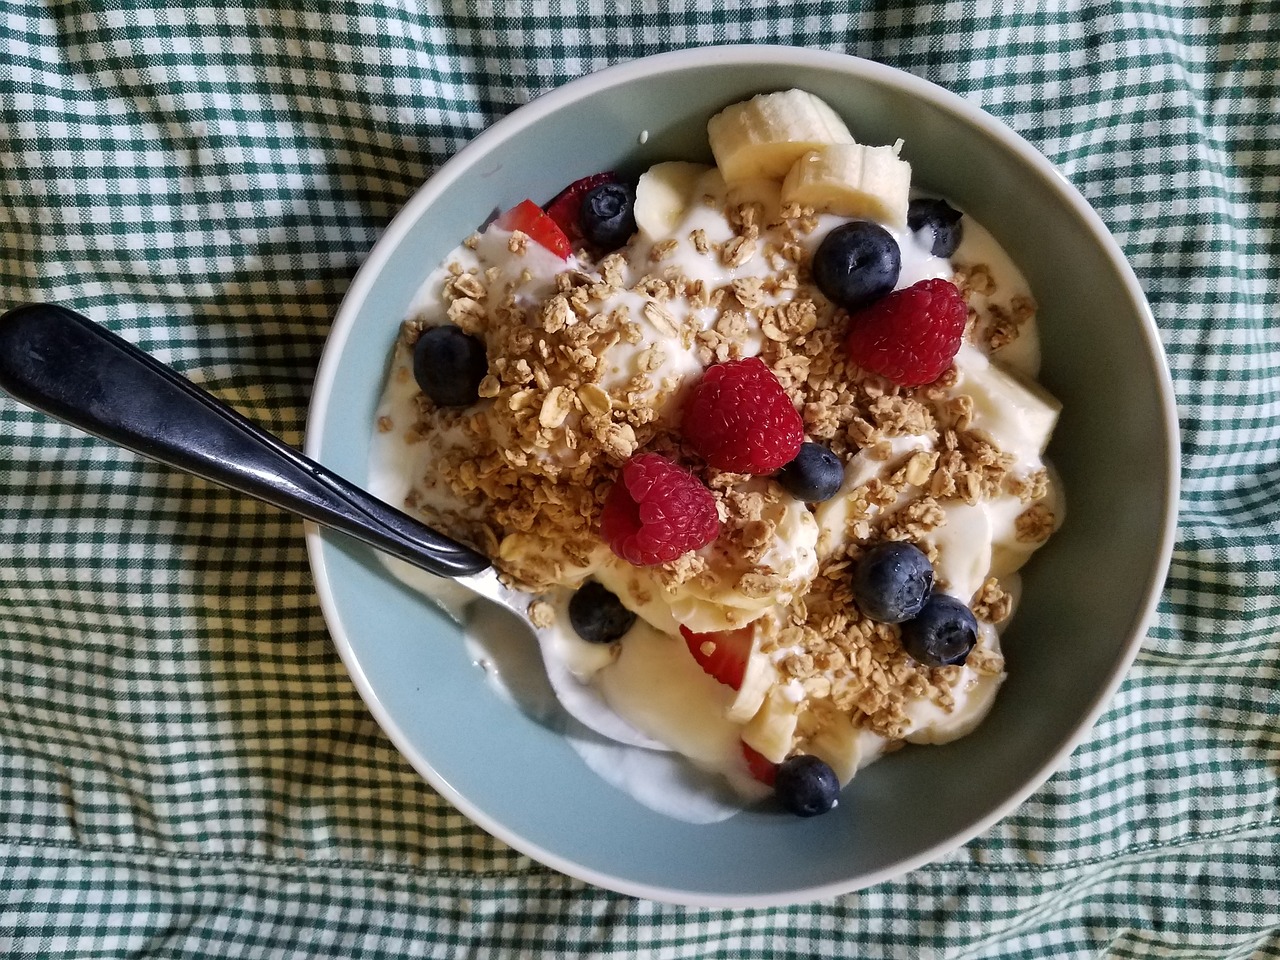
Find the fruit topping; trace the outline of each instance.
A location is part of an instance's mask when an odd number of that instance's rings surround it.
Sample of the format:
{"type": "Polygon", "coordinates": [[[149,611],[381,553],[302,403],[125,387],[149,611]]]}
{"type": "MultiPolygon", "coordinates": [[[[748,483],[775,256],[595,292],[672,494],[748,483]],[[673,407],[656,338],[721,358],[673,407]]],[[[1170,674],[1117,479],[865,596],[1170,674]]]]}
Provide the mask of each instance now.
{"type": "Polygon", "coordinates": [[[741,688],[753,642],[753,627],[747,626],[735,630],[694,633],[681,624],[680,631],[691,654],[705,672],[720,682],[736,690],[741,688]]]}
{"type": "Polygon", "coordinates": [[[751,776],[758,781],[768,786],[772,786],[775,784],[778,765],[769,760],[749,745],[744,740],[741,744],[741,750],[751,776]]]}
{"type": "Polygon", "coordinates": [[[526,199],[500,215],[494,223],[501,229],[511,231],[519,231],[560,258],[567,259],[572,252],[570,242],[558,225],[532,200],[526,199]]]}
{"type": "Polygon", "coordinates": [[[636,614],[627,609],[615,594],[596,581],[588,581],[571,596],[568,606],[569,619],[574,629],[582,639],[590,643],[610,644],[623,636],[637,620],[636,614]]]}
{"type": "Polygon", "coordinates": [[[933,586],[933,568],[926,555],[913,544],[902,541],[886,541],[869,548],[855,567],[852,580],[855,601],[865,616],[882,623],[900,623],[916,616],[925,605],[933,586]]]}
{"type": "Polygon", "coordinates": [[[640,177],[636,185],[635,217],[638,231],[653,240],[667,239],[693,204],[703,194],[699,187],[711,168],[703,164],[683,161],[668,161],[653,165],[640,177]]]}
{"type": "Polygon", "coordinates": [[[602,172],[585,177],[573,182],[563,190],[544,207],[546,213],[560,228],[570,240],[582,239],[583,234],[579,225],[579,216],[584,195],[602,184],[617,181],[617,176],[612,172],[602,172]]]}
{"type": "Polygon", "coordinates": [[[800,500],[808,502],[823,502],[834,496],[841,487],[844,477],[844,468],[839,458],[823,445],[815,442],[804,442],[795,458],[783,467],[776,477],[779,484],[790,494],[800,500]]]}
{"type": "Polygon", "coordinates": [[[798,816],[809,817],[827,812],[836,805],[840,788],[838,779],[830,766],[816,756],[802,754],[785,759],[777,768],[774,787],[777,798],[788,811],[798,816]]]}
{"type": "Polygon", "coordinates": [[[812,268],[814,282],[827,298],[850,312],[862,309],[888,294],[897,284],[901,269],[901,252],[895,239],[884,227],[866,220],[855,220],[832,229],[823,239],[814,254],[812,268]]]}
{"type": "Polygon", "coordinates": [[[967,319],[967,305],[957,287],[948,280],[928,279],[887,295],[875,303],[851,316],[846,348],[851,359],[862,368],[879,374],[901,386],[913,387],[933,382],[947,370],[960,347],[967,319]]]}
{"type": "Polygon", "coordinates": [[[413,371],[416,382],[425,394],[439,407],[466,406],[478,400],[478,386],[489,370],[485,345],[479,338],[465,333],[455,325],[447,324],[426,329],[415,343],[413,355],[413,371]]]}
{"type": "Polygon", "coordinates": [[[978,627],[976,617],[965,603],[955,598],[944,594],[934,594],[915,617],[901,624],[901,637],[904,650],[921,665],[934,667],[963,664],[976,643],[978,627]]]}
{"type": "Polygon", "coordinates": [[[685,403],[681,428],[685,441],[713,467],[723,470],[759,475],[771,474],[793,460],[801,448],[804,432],[802,419],[774,374],[759,358],[753,357],[712,365],[692,389],[685,403]]]}
{"type": "Polygon", "coordinates": [[[636,223],[634,214],[635,192],[632,186],[618,182],[605,182],[591,189],[583,196],[579,212],[578,224],[585,239],[601,252],[608,252],[622,247],[636,231],[636,223]]]}
{"type": "Polygon", "coordinates": [[[628,461],[607,495],[600,517],[600,534],[617,556],[636,566],[648,566],[667,562],[710,542],[718,536],[719,526],[716,504],[711,492],[691,473],[658,454],[641,454],[628,461]]]}
{"type": "Polygon", "coordinates": [[[782,201],[845,217],[867,218],[900,227],[906,222],[911,172],[910,164],[898,158],[893,146],[869,146],[858,144],[831,144],[819,147],[801,156],[786,175],[781,192],[782,201]]]}
{"type": "Polygon", "coordinates": [[[730,105],[709,120],[707,126],[708,139],[719,170],[728,184],[759,177],[781,180],[799,157],[808,151],[832,143],[852,144],[854,139],[844,122],[827,103],[806,91],[792,89],[754,96],[751,100],[730,105]]]}
{"type": "Polygon", "coordinates": [[[907,225],[914,233],[928,228],[932,233],[932,241],[931,252],[938,257],[949,258],[956,252],[963,236],[962,213],[954,209],[944,200],[937,198],[918,198],[909,202],[907,214],[907,225]]]}

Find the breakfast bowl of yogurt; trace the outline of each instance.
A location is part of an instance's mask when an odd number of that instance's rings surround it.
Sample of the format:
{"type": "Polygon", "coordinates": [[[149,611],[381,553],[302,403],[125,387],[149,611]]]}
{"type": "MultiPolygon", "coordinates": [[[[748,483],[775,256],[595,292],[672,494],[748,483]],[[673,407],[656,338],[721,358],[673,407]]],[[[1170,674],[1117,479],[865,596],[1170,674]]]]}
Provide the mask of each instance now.
{"type": "Polygon", "coordinates": [[[985,114],[924,81],[857,58],[784,48],[721,47],[650,57],[572,82],[505,117],[442,167],[394,220],[353,282],[325,349],[310,413],[306,452],[382,498],[491,558],[509,609],[322,531],[308,535],[326,621],[353,679],[380,725],[429,783],[485,830],[557,870],[624,893],[686,904],[754,907],[817,899],[885,880],[950,852],[1014,809],[1069,757],[1115,689],[1142,639],[1168,564],[1177,482],[1176,418],[1159,339],[1135,278],[1095,213],[1037,152],[985,114]]]}

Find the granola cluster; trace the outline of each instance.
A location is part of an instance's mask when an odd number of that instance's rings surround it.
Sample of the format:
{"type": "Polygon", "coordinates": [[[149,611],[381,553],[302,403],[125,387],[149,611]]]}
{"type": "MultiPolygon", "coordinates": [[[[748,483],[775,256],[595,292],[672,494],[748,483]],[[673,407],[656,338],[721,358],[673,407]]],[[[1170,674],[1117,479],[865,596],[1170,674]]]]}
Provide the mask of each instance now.
{"type": "MultiPolygon", "coordinates": [[[[972,422],[973,398],[957,393],[955,367],[927,387],[904,389],[851,363],[841,343],[848,318],[813,287],[805,241],[819,223],[811,209],[787,206],[772,223],[759,203],[730,203],[722,209],[733,236],[715,243],[700,229],[689,233],[687,250],[722,267],[741,267],[760,258],[768,273],[715,285],[685,275],[678,263],[679,239],[653,244],[633,280],[623,251],[560,273],[550,294],[530,305],[495,267],[470,269],[453,261],[442,291],[449,321],[486,341],[490,368],[478,391],[485,402],[470,410],[437,409],[420,394],[415,423],[380,422],[380,430],[404,430],[411,443],[458,432],[466,442],[443,445],[431,468],[466,510],[447,512],[411,499],[427,520],[488,553],[510,581],[535,591],[581,579],[602,546],[596,532],[600,507],[622,464],[640,449],[660,452],[693,466],[715,495],[723,531],[712,552],[719,563],[691,553],[661,567],[664,586],[726,587],[762,601],[776,596],[790,571],[763,564],[787,494],[771,481],[711,470],[680,444],[675,428],[683,379],[668,372],[674,351],[705,365],[743,357],[752,328],[764,335],[761,354],[801,413],[808,434],[845,460],[860,452],[889,468],[846,496],[845,530],[823,534],[817,577],[778,614],[761,618],[762,647],[804,691],[796,735],[799,746],[837,712],[893,741],[908,729],[908,704],[926,698],[949,710],[961,667],[921,667],[903,652],[895,627],[863,618],[853,601],[849,570],[868,545],[886,539],[914,541],[936,561],[928,535],[946,521],[943,505],[1012,494],[1026,505],[1016,524],[1019,540],[1040,541],[1054,529],[1045,471],[1026,473],[972,422]],[[894,438],[930,436],[933,450],[916,450],[892,463],[894,438]]],[[[953,280],[971,303],[967,338],[993,352],[1016,339],[1036,309],[1025,297],[1001,306],[990,301],[996,285],[986,265],[960,266],[953,280]]],[[[1012,599],[990,579],[970,602],[979,619],[995,624],[1009,615],[1012,599]]],[[[967,661],[979,674],[1000,675],[1004,661],[982,639],[967,661]]],[[[397,349],[409,352],[425,324],[419,318],[405,323],[397,349]]],[[[526,238],[516,233],[508,250],[516,258],[527,255],[526,238]]],[[[551,617],[549,606],[540,604],[539,619],[551,617]]]]}

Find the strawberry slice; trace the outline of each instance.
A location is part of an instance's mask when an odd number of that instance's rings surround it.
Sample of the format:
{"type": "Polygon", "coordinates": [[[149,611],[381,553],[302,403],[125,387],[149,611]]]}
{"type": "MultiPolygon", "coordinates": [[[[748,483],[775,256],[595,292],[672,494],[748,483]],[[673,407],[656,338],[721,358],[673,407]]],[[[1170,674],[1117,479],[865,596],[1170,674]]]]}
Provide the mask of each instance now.
{"type": "Polygon", "coordinates": [[[604,183],[616,182],[618,178],[614,172],[602,172],[582,178],[572,183],[562,191],[545,206],[545,211],[571,240],[583,239],[579,224],[579,216],[582,200],[586,193],[604,183]]]}
{"type": "Polygon", "coordinates": [[[748,745],[745,741],[741,741],[741,749],[751,775],[757,780],[769,786],[773,786],[775,782],[778,766],[748,745]]]}
{"type": "Polygon", "coordinates": [[[736,690],[741,687],[753,639],[753,626],[748,626],[735,630],[694,633],[681,624],[680,631],[692,655],[705,672],[717,680],[736,690]]]}
{"type": "Polygon", "coordinates": [[[571,253],[570,242],[558,225],[533,200],[527,199],[500,215],[495,222],[499,228],[510,231],[520,231],[537,243],[563,259],[567,259],[571,253]]]}

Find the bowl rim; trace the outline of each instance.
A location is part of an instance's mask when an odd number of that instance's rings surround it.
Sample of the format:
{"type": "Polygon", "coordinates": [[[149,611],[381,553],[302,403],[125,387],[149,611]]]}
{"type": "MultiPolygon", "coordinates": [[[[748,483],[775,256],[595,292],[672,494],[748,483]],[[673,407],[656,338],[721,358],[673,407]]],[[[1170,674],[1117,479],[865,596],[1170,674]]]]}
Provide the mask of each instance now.
{"type": "Polygon", "coordinates": [[[997,143],[1039,174],[1076,214],[1111,262],[1140,321],[1142,340],[1154,364],[1168,456],[1165,468],[1168,492],[1155,560],[1143,590],[1146,602],[1135,617],[1108,682],[1096,692],[1071,734],[1055,747],[1024,783],[983,817],[939,844],[848,882],[832,882],[775,894],[723,895],[636,882],[591,869],[532,842],[482,812],[433,769],[389,713],[362,668],[346,632],[330,585],[322,532],[316,524],[306,523],[305,537],[317,593],[329,633],[353,682],[378,724],[417,772],[472,822],[521,853],[571,877],[623,894],[686,906],[718,908],[765,908],[809,902],[843,894],[902,876],[955,850],[1009,815],[1052,776],[1087,737],[1129,671],[1155,614],[1172,556],[1180,491],[1180,444],[1176,400],[1168,364],[1153,314],[1131,266],[1104,222],[1076,187],[1040,152],[1005,124],[947,89],[906,71],[849,54],[784,45],[729,44],[689,48],[641,57],[573,79],[504,115],[465,145],[422,184],[391,221],[358,270],[339,307],[321,355],[305,425],[304,453],[319,460],[320,440],[340,359],[363,305],[392,252],[423,213],[481,153],[548,115],[597,91],[623,85],[661,72],[709,66],[804,65],[854,76],[895,88],[954,115],[997,143]]]}

